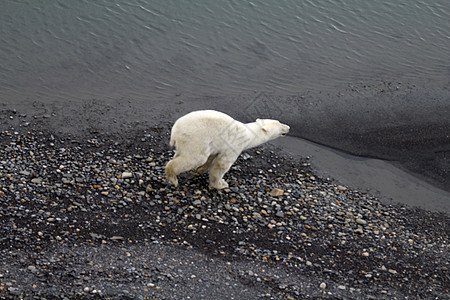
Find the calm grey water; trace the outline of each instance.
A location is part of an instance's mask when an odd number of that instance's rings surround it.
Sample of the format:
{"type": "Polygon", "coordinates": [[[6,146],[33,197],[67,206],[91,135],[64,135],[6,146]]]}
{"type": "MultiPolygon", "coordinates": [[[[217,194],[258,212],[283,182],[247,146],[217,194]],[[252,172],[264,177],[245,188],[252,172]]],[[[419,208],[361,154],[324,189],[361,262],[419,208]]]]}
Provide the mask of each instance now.
{"type": "Polygon", "coordinates": [[[448,85],[450,73],[450,5],[448,0],[390,0],[368,1],[355,0],[273,1],[145,1],[134,0],[112,1],[92,1],[2,0],[0,12],[0,98],[19,99],[58,97],[62,99],[94,97],[103,98],[124,97],[151,101],[169,99],[176,95],[191,96],[223,96],[243,94],[255,91],[268,91],[280,94],[295,94],[309,89],[325,91],[351,83],[375,80],[403,80],[416,84],[425,84],[440,87],[448,85]]]}

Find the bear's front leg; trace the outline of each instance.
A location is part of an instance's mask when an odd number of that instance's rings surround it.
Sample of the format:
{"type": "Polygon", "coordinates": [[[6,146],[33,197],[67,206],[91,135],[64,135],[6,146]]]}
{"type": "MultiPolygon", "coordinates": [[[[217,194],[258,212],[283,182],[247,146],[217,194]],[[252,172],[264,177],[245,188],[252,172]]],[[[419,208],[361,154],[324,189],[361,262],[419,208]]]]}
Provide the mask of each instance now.
{"type": "Polygon", "coordinates": [[[234,155],[219,154],[217,158],[214,161],[209,171],[209,178],[210,182],[209,184],[210,188],[214,188],[219,190],[229,187],[228,183],[223,179],[224,174],[226,173],[238,157],[234,155]]]}

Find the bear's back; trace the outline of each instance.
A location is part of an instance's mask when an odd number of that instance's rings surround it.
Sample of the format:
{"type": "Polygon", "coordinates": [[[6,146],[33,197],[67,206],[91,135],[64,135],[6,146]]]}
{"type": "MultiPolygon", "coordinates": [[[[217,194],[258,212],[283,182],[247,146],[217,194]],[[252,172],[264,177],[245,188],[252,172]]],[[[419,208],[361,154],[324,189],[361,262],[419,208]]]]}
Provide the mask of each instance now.
{"type": "Polygon", "coordinates": [[[172,129],[171,140],[170,144],[173,146],[176,143],[179,147],[181,144],[190,145],[209,145],[206,147],[220,148],[223,143],[224,139],[228,139],[239,131],[245,130],[245,126],[240,122],[235,120],[227,114],[212,110],[201,110],[189,113],[176,121],[172,129]]]}
{"type": "Polygon", "coordinates": [[[207,130],[224,128],[236,120],[224,113],[213,110],[200,110],[189,113],[180,118],[175,122],[174,126],[184,131],[192,129],[197,131],[203,129],[207,130]]]}

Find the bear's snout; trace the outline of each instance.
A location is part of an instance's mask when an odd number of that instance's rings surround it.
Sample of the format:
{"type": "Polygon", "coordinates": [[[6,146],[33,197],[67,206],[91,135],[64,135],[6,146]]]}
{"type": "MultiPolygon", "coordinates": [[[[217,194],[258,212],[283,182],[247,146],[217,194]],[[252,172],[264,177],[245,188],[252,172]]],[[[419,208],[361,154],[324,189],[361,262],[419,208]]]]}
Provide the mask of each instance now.
{"type": "Polygon", "coordinates": [[[289,131],[290,130],[290,126],[283,124],[283,126],[281,132],[281,136],[285,136],[289,131]]]}

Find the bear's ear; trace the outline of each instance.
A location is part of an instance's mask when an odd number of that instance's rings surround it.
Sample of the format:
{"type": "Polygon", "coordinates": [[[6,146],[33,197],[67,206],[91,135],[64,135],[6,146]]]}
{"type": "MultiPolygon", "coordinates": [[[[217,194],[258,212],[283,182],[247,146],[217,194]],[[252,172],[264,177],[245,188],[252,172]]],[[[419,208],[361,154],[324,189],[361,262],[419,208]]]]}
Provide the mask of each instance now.
{"type": "Polygon", "coordinates": [[[268,131],[265,125],[265,123],[263,119],[256,119],[256,123],[260,126],[263,132],[267,133],[268,131]]]}

